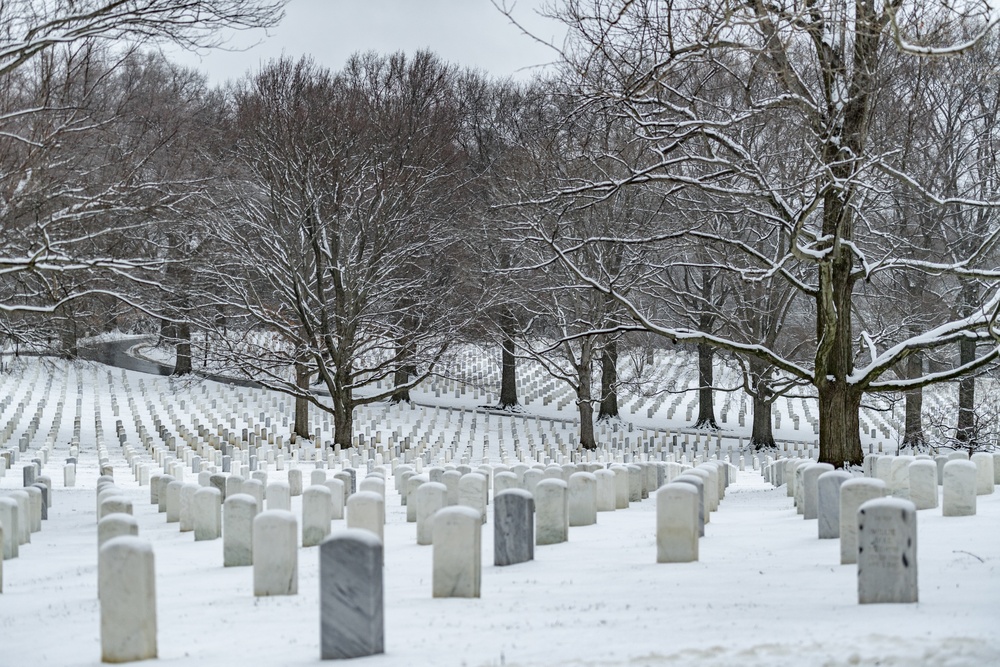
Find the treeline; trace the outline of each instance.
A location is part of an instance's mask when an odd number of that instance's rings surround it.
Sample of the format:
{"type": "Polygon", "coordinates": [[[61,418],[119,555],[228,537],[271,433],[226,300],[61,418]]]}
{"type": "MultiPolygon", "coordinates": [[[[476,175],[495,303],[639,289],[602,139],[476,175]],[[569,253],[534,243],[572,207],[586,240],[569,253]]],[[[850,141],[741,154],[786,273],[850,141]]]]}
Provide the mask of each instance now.
{"type": "Polygon", "coordinates": [[[91,38],[49,47],[0,73],[0,268],[4,333],[10,340],[48,340],[73,357],[79,338],[114,329],[154,331],[175,346],[178,375],[203,365],[247,375],[298,398],[295,432],[307,436],[308,404],[333,411],[338,444],[350,444],[355,406],[375,401],[407,401],[412,387],[441,369],[459,344],[488,345],[503,362],[500,408],[517,409],[516,362],[530,357],[575,390],[582,447],[594,447],[594,419],[616,417],[619,390],[648,391],[658,348],[678,343],[698,360],[699,427],[716,428],[712,397],[721,389],[743,389],[754,399],[753,445],[772,446],[771,405],[783,395],[817,396],[822,460],[840,465],[861,459],[859,412],[863,404],[906,403],[905,446],[929,446],[920,406],[923,386],[958,379],[960,400],[951,430],[960,446],[980,447],[996,436],[975,395],[975,376],[991,368],[1000,350],[997,240],[999,87],[995,73],[1000,40],[977,32],[981,17],[941,8],[832,3],[804,8],[714,2],[676,5],[600,1],[596,13],[567,0],[557,8],[570,31],[559,71],[524,82],[497,79],[443,61],[433,54],[357,54],[337,70],[307,59],[273,61],[220,89],[142,46],[128,48],[91,38]],[[743,387],[718,387],[712,372],[719,355],[742,370],[743,387]],[[319,401],[314,385],[327,389],[332,401],[319,401]]]}

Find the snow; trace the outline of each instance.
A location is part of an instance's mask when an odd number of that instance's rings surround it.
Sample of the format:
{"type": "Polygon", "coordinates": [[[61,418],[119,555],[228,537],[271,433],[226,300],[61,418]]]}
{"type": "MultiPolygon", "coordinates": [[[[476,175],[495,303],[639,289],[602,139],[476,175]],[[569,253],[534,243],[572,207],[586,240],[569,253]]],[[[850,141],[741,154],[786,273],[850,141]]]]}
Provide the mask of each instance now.
{"type": "MultiPolygon", "coordinates": [[[[1000,663],[1000,571],[1000,492],[978,498],[977,516],[944,518],[940,508],[918,512],[919,603],[910,605],[858,605],[856,567],[839,565],[838,540],[817,540],[816,523],[797,516],[784,488],[774,489],[751,470],[739,473],[707,527],[696,564],[656,564],[654,498],[622,510],[598,514],[598,525],[571,528],[569,543],[535,548],[535,561],[501,568],[492,565],[492,516],[484,528],[481,599],[431,599],[431,547],[419,547],[390,477],[387,484],[385,571],[385,655],[356,660],[365,666],[694,665],[875,665],[980,666],[1000,663]]],[[[194,542],[192,533],[181,533],[149,504],[149,487],[138,487],[113,436],[115,420],[121,419],[133,442],[136,416],[153,434],[148,407],[167,400],[182,421],[190,420],[200,388],[177,384],[180,395],[168,395],[169,380],[112,370],[113,385],[104,366],[32,364],[20,378],[0,377],[4,396],[32,399],[7,445],[16,445],[20,430],[40,404],[42,419],[32,447],[0,481],[0,493],[21,486],[20,464],[43,442],[49,425],[56,419],[54,449],[44,470],[55,484],[49,518],[15,559],[3,562],[4,591],[0,596],[0,665],[97,665],[100,661],[95,499],[97,472],[95,417],[100,415],[117,484],[132,499],[142,538],[150,541],[155,552],[160,662],[183,666],[304,665],[319,661],[318,547],[299,549],[299,595],[256,599],[252,593],[252,568],[222,568],[222,540],[194,542]],[[82,443],[76,488],[63,488],[61,469],[71,435],[79,385],[82,443]],[[58,369],[51,387],[46,386],[52,368],[58,369]],[[113,392],[121,415],[114,417],[113,392]]],[[[387,429],[408,427],[419,410],[392,409],[384,412],[387,429]]],[[[230,388],[206,382],[209,400],[228,395],[230,388]]],[[[217,398],[226,423],[234,405],[217,398]]],[[[288,473],[270,469],[268,481],[285,480],[288,473]]],[[[258,409],[248,391],[248,404],[233,416],[258,409]]],[[[301,518],[301,497],[295,497],[291,508],[301,518]]],[[[1,424],[10,420],[13,407],[6,407],[1,424]]],[[[346,522],[338,520],[333,531],[346,530],[346,522]]]]}

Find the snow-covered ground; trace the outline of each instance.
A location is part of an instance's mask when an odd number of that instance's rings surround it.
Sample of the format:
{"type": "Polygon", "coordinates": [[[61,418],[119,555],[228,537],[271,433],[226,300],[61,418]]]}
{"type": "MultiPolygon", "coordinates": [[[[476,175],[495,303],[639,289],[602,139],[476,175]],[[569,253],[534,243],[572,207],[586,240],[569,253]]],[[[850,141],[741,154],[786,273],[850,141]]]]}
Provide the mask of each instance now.
{"type": "MultiPolygon", "coordinates": [[[[838,540],[817,540],[815,523],[797,515],[783,488],[773,489],[755,470],[740,472],[705,531],[697,564],[656,564],[655,502],[651,497],[624,510],[599,514],[597,526],[571,528],[568,543],[535,548],[535,561],[502,568],[492,565],[493,518],[484,526],[481,599],[431,599],[431,547],[418,546],[390,477],[388,482],[385,571],[385,655],[356,660],[362,665],[540,665],[887,665],[988,666],[1000,663],[1000,492],[979,497],[977,516],[944,518],[939,509],[918,512],[919,604],[858,606],[856,566],[840,565],[838,540]]],[[[95,494],[98,442],[107,448],[118,486],[132,499],[142,538],[151,541],[155,553],[160,661],[180,665],[302,665],[319,661],[318,548],[299,549],[299,595],[256,599],[252,593],[252,568],[222,568],[222,541],[195,542],[149,504],[149,488],[137,485],[114,434],[119,419],[131,444],[139,443],[139,425],[158,443],[153,417],[160,417],[172,433],[200,422],[214,432],[219,423],[237,432],[269,420],[278,425],[289,413],[285,399],[210,383],[188,384],[85,364],[68,365],[33,363],[1,379],[0,428],[16,422],[0,448],[15,447],[34,415],[39,416],[29,449],[0,482],[0,493],[21,486],[21,465],[43,446],[52,449],[43,471],[54,480],[53,504],[48,519],[15,559],[3,562],[4,589],[0,597],[0,665],[96,665],[100,660],[95,494]],[[80,442],[77,484],[64,489],[61,467],[74,437],[80,442]]],[[[471,456],[473,465],[511,455],[515,434],[522,446],[561,426],[530,418],[485,416],[461,411],[375,406],[358,418],[359,431],[387,442],[404,437],[471,456]]],[[[269,467],[268,481],[285,480],[288,473],[269,467]]],[[[292,509],[301,516],[301,498],[296,497],[292,509]]],[[[302,462],[307,477],[314,464],[302,462]]]]}

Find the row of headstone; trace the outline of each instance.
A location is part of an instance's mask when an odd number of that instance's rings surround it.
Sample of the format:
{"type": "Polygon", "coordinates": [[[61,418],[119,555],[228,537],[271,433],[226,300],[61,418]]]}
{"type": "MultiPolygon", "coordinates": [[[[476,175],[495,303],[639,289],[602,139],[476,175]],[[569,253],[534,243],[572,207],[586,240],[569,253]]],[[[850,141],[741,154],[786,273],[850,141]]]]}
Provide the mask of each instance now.
{"type": "Polygon", "coordinates": [[[730,482],[731,475],[730,464],[719,461],[711,461],[684,471],[656,490],[657,509],[656,513],[657,563],[693,562],[699,560],[699,540],[705,533],[705,524],[710,521],[711,512],[717,510],[730,482]]]}

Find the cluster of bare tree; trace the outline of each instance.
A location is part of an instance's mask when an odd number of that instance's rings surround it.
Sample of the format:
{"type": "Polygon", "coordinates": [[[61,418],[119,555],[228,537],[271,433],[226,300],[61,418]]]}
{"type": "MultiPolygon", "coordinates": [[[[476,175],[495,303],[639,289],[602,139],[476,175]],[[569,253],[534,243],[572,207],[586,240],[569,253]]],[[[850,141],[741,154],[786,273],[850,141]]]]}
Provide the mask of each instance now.
{"type": "Polygon", "coordinates": [[[576,393],[582,447],[595,447],[594,418],[616,418],[619,387],[644,391],[656,362],[656,340],[678,343],[698,367],[699,427],[716,428],[713,394],[743,388],[753,399],[753,445],[772,446],[771,404],[789,393],[818,397],[821,459],[839,465],[861,460],[860,409],[906,397],[906,444],[922,446],[921,389],[934,383],[959,380],[958,442],[981,440],[974,379],[1000,355],[997,252],[1000,175],[997,162],[1000,40],[985,31],[994,19],[987,9],[888,2],[692,2],[565,0],[556,8],[570,30],[559,72],[522,85],[459,69],[428,53],[356,56],[335,72],[306,59],[274,61],[224,89],[210,90],[198,74],[105,38],[162,38],[202,45],[217,25],[258,26],[277,20],[278,3],[233,0],[39,3],[49,15],[3,11],[0,28],[0,301],[9,335],[58,330],[65,353],[73,354],[75,335],[113,326],[127,317],[157,318],[177,349],[177,373],[190,372],[200,349],[219,368],[233,368],[298,399],[294,432],[306,437],[309,404],[333,412],[337,444],[351,444],[354,407],[371,401],[403,401],[463,341],[493,346],[503,366],[500,408],[517,409],[516,358],[534,358],[576,393]],[[712,362],[721,355],[742,369],[743,387],[718,387],[712,362]]]}

